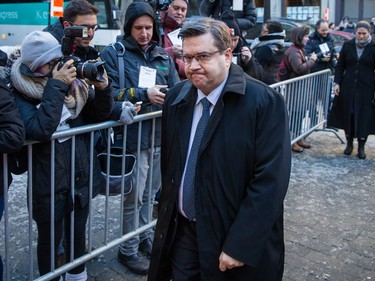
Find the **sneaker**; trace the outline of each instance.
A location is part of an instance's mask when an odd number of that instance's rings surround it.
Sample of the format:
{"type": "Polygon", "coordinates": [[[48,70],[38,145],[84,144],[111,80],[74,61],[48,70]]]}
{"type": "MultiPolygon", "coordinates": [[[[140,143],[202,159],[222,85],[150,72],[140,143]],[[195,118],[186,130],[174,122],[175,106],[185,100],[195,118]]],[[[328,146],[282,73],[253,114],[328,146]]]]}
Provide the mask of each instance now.
{"type": "Polygon", "coordinates": [[[145,257],[149,259],[151,258],[152,246],[152,242],[150,238],[148,238],[144,240],[139,244],[139,250],[145,257]]]}
{"type": "Polygon", "coordinates": [[[142,257],[137,254],[136,254],[129,256],[123,255],[119,250],[117,257],[118,261],[126,267],[132,272],[139,275],[146,275],[148,274],[149,264],[149,260],[144,257],[142,257]]]}

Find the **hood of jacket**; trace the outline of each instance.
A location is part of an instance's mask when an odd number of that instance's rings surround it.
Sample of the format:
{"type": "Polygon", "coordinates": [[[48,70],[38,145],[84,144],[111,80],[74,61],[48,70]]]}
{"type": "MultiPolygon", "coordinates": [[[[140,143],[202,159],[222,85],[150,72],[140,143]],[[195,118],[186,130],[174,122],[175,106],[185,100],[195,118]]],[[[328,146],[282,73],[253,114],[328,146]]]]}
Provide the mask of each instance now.
{"type": "Polygon", "coordinates": [[[61,45],[61,41],[64,35],[64,32],[63,19],[61,16],[54,24],[50,25],[49,25],[45,28],[42,30],[52,34],[61,45]]]}
{"type": "Polygon", "coordinates": [[[157,26],[157,24],[155,20],[155,13],[151,5],[145,2],[132,2],[128,7],[126,11],[125,17],[124,28],[124,33],[125,37],[127,37],[131,36],[131,28],[134,21],[141,16],[146,15],[150,16],[152,18],[153,22],[153,32],[152,41],[159,42],[159,36],[157,26]]]}

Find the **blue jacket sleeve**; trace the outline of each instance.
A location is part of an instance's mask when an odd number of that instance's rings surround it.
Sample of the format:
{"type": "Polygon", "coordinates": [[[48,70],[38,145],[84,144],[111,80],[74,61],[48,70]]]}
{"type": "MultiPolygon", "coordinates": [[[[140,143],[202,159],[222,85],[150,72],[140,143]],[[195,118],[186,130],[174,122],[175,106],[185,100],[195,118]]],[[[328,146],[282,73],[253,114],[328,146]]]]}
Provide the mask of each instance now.
{"type": "Polygon", "coordinates": [[[149,100],[147,94],[146,89],[134,87],[130,87],[131,86],[124,85],[124,87],[120,87],[119,71],[119,67],[117,50],[111,45],[105,48],[100,54],[101,59],[106,62],[104,65],[111,83],[113,90],[112,94],[115,101],[121,101],[128,100],[134,103],[138,101],[142,101],[148,104],[149,100]]]}

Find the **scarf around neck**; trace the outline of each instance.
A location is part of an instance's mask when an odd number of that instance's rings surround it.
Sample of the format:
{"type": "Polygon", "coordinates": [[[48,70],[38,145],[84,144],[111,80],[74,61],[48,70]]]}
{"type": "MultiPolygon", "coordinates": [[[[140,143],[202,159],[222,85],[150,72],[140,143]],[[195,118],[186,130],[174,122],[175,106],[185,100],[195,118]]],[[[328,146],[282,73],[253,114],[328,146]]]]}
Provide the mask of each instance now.
{"type": "Polygon", "coordinates": [[[281,31],[283,32],[275,33],[270,33],[266,35],[263,35],[259,37],[254,40],[250,47],[252,51],[253,50],[259,48],[266,45],[270,45],[272,44],[277,45],[284,46],[285,32],[286,31],[281,31]]]}
{"type": "Polygon", "coordinates": [[[355,42],[356,46],[360,48],[364,48],[369,44],[370,44],[372,40],[372,36],[370,34],[367,39],[363,43],[359,42],[357,38],[355,38],[355,42]]]}
{"type": "MultiPolygon", "coordinates": [[[[19,58],[12,67],[11,72],[11,80],[13,87],[23,95],[26,99],[30,100],[37,100],[41,101],[43,96],[45,86],[46,86],[49,77],[30,77],[23,74],[20,70],[21,65],[21,61],[19,58]]],[[[73,83],[70,86],[68,92],[65,96],[64,103],[71,115],[70,119],[75,119],[80,113],[87,101],[88,95],[89,87],[85,81],[81,79],[75,79],[73,83]]]]}

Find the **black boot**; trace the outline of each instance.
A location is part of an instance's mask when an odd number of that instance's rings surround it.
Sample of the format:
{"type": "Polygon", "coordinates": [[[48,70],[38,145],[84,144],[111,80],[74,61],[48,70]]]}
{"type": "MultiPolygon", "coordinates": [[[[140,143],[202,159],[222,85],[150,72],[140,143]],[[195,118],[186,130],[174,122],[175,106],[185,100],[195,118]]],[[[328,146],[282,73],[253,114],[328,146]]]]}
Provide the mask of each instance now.
{"type": "Polygon", "coordinates": [[[366,139],[358,139],[358,153],[357,155],[359,159],[365,159],[366,157],[365,151],[364,147],[366,142],[366,139]]]}
{"type": "Polygon", "coordinates": [[[345,147],[344,154],[346,155],[350,155],[352,153],[353,149],[353,137],[346,136],[347,142],[346,149],[345,147]]]}

